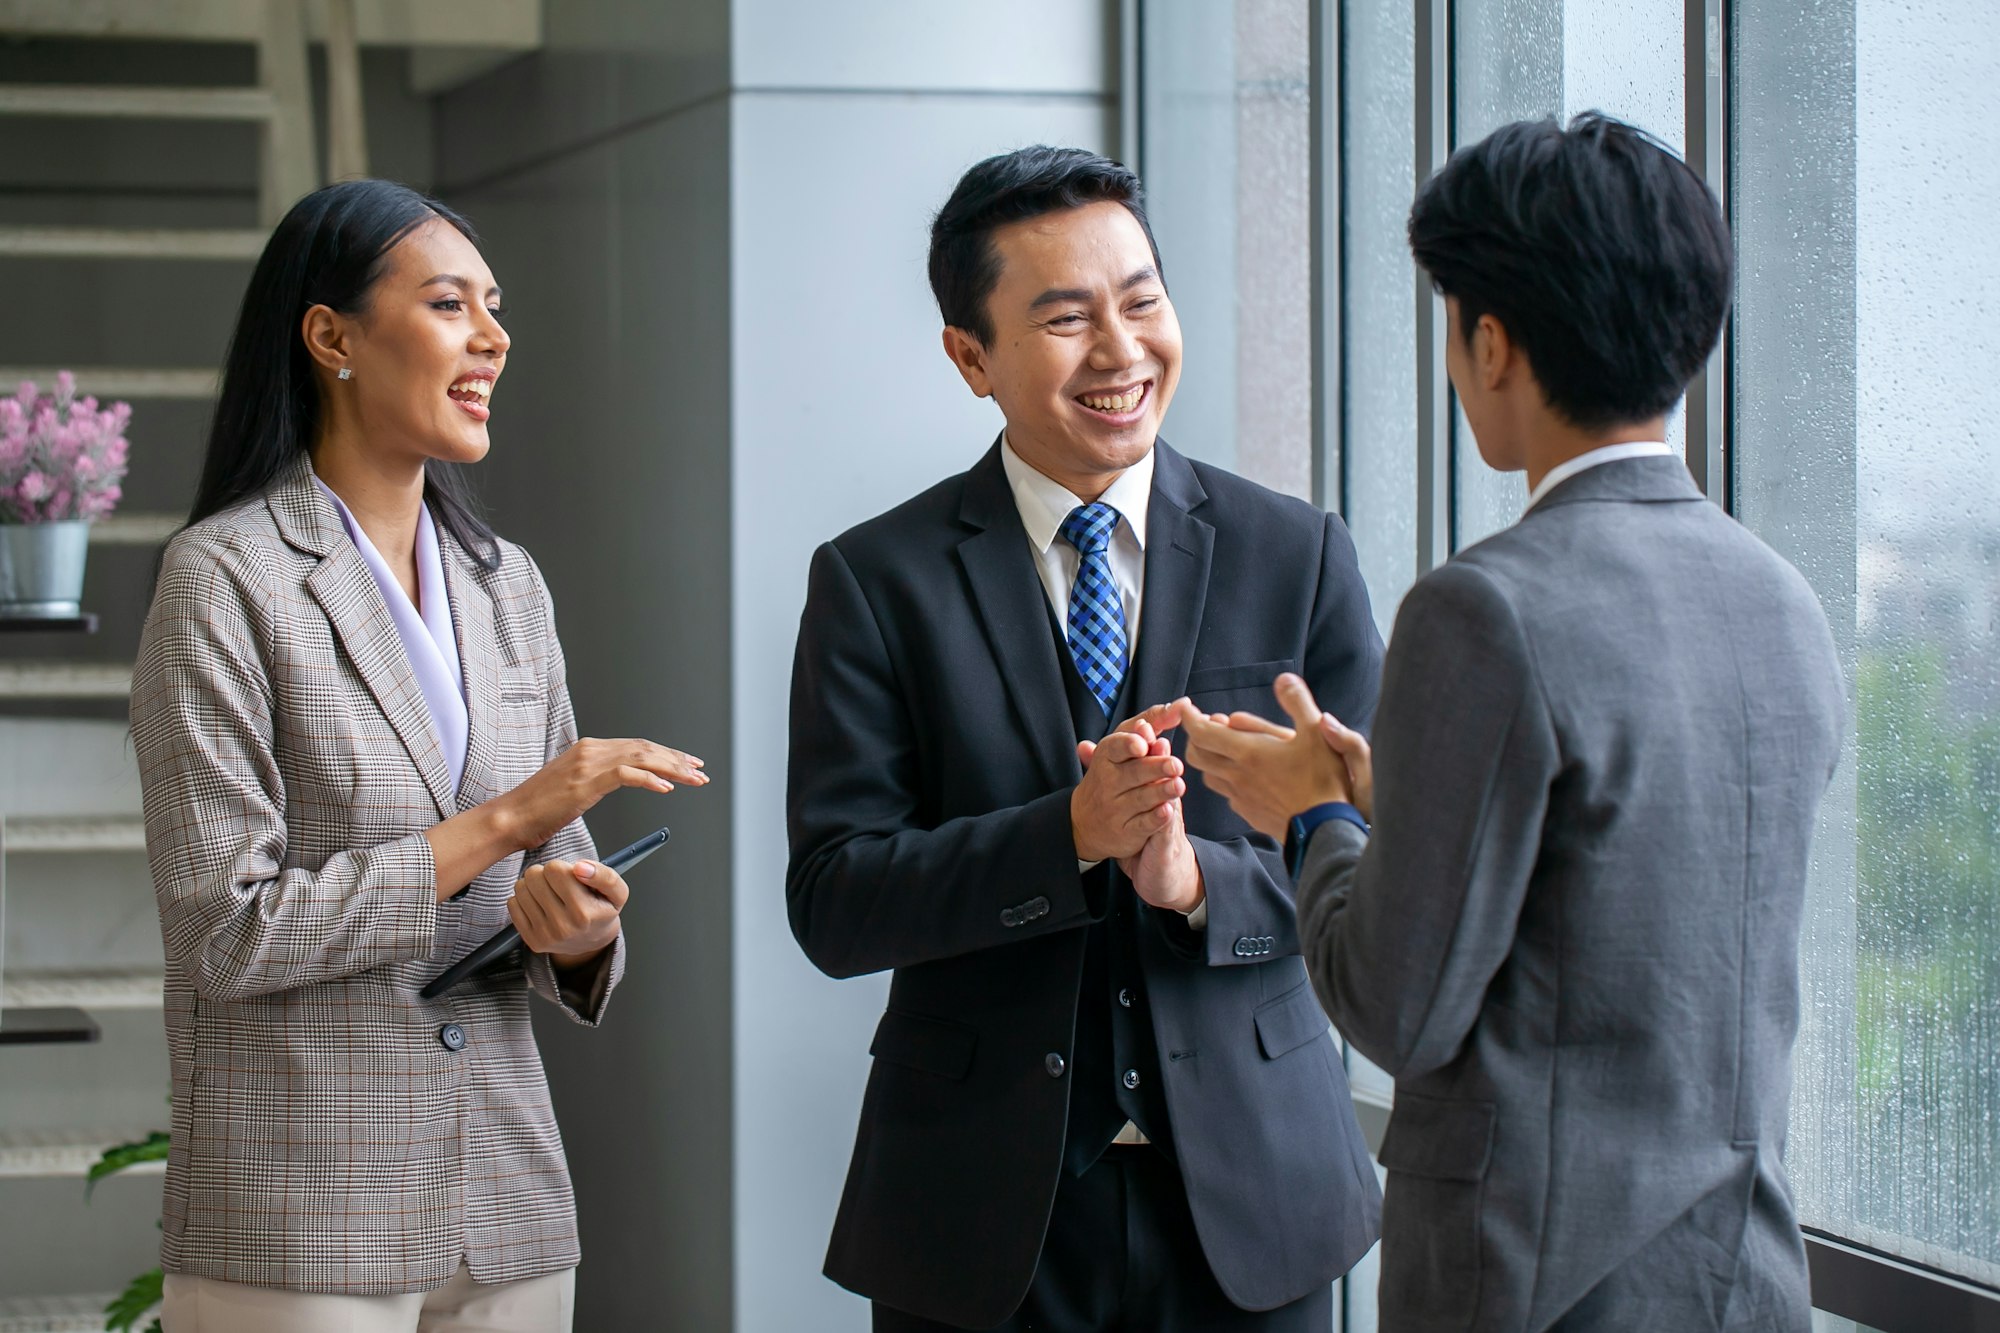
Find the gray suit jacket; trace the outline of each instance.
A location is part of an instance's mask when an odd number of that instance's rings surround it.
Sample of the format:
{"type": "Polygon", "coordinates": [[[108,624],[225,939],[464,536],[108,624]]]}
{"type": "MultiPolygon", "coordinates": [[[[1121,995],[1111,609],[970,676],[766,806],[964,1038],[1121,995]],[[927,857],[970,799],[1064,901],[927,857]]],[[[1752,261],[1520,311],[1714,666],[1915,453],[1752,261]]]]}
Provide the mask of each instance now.
{"type": "Polygon", "coordinates": [[[1798,1007],[1797,944],[1812,830],[1841,745],[1844,688],[1825,616],[1798,572],[1699,495],[1679,459],[1651,458],[1601,464],[1562,483],[1517,525],[1464,552],[1413,588],[1396,619],[1375,726],[1375,834],[1335,820],[1313,835],[1297,896],[1304,953],[1327,1011],[1354,1046],[1397,1078],[1395,1106],[1379,1158],[1389,1177],[1383,1223],[1382,1313],[1384,1330],[1615,1328],[1805,1330],[1810,1315],[1803,1250],[1782,1165],[1798,1007]]]}
{"type": "MultiPolygon", "coordinates": [[[[454,792],[425,704],[379,589],[333,507],[302,467],[271,492],[183,531],[169,544],[137,656],[131,716],[166,957],[165,1020],[172,1075],[172,1142],[165,1181],[163,1264],[167,1271],[300,1291],[369,1294],[422,1291],[447,1283],[463,1258],[479,1282],[503,1282],[573,1268],[579,1256],[570,1182],[528,1016],[530,989],[593,1025],[624,967],[622,937],[584,994],[560,984],[547,957],[516,955],[433,1001],[416,990],[509,921],[506,903],[526,858],[515,853],[441,903],[425,829],[515,787],[576,739],[548,590],[525,551],[502,541],[500,568],[486,571],[443,529],[438,533],[468,702],[470,736],[461,784],[454,792]]],[[[596,854],[580,819],[528,856],[536,861],[596,854]]]]}

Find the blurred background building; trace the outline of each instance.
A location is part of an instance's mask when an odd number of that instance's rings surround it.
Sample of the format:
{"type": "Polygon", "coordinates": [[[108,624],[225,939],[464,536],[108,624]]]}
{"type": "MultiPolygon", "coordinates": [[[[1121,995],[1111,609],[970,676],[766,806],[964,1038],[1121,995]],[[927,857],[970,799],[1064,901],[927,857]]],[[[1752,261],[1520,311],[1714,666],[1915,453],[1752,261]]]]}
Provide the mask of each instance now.
{"type": "MultiPolygon", "coordinates": [[[[157,936],[122,701],[156,551],[190,501],[216,369],[263,229],[299,192],[358,170],[416,184],[470,215],[514,313],[481,486],[500,530],[533,549],[553,586],[584,730],[653,736],[707,757],[716,787],[672,798],[673,848],[634,885],[631,971],[601,1032],[544,1023],[543,1047],[575,1172],[584,1238],[579,1330],[862,1331],[867,1307],[818,1276],[886,985],[823,979],[793,946],[783,913],[785,727],[792,641],[813,546],[976,459],[1000,425],[941,356],[923,265],[929,216],[973,160],[1031,142],[1073,143],[1123,157],[1144,173],[1189,359],[1166,434],[1181,449],[1342,512],[1353,530],[1385,634],[1412,579],[1519,513],[1520,481],[1484,472],[1444,384],[1438,310],[1410,266],[1402,223],[1418,178],[1504,120],[1600,109],[1636,121],[1693,162],[1725,196],[1740,245],[1740,298],[1725,344],[1673,428],[1706,490],[1804,570],[1826,605],[1851,674],[1852,742],[1816,851],[1790,1159],[1827,1329],[1976,1329],[2000,1322],[2000,547],[2000,172],[1984,139],[2000,118],[2000,14],[1985,0],[1033,0],[983,7],[893,0],[0,0],[0,387],[75,367],[85,390],[135,403],[132,473],[120,515],[96,529],[85,599],[96,634],[0,634],[0,995],[18,1032],[30,1011],[82,1010],[99,1040],[0,1045],[0,1333],[100,1328],[105,1297],[156,1260],[158,1176],[120,1175],[85,1203],[82,1174],[103,1147],[165,1124],[157,936]]],[[[592,821],[612,846],[657,822],[641,797],[616,797],[592,821]]],[[[1347,1330],[1374,1329],[1371,1264],[1342,1293],[1347,1330]]],[[[1387,1081],[1356,1067],[1363,1123],[1380,1132],[1387,1081]]]]}

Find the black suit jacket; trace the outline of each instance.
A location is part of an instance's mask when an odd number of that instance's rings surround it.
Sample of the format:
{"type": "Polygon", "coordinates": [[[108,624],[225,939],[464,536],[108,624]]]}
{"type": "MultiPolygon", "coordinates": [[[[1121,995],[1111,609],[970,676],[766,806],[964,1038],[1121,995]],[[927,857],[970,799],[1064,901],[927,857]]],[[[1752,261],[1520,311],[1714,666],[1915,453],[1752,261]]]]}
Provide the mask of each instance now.
{"type": "MultiPolygon", "coordinates": [[[[991,1327],[1018,1307],[1035,1269],[1061,1165],[1086,929],[1105,914],[1116,871],[1079,875],[1070,819],[1075,737],[1047,602],[996,447],[976,465],[816,551],[795,663],[791,718],[788,903],[793,932],[813,963],[836,978],[895,969],[825,1273],[855,1292],[948,1324],[991,1327]]],[[[1247,1310],[1281,1306],[1345,1272],[1377,1236],[1380,1197],[1327,1026],[1300,959],[1291,886],[1278,850],[1196,782],[1184,802],[1185,821],[1206,879],[1208,930],[1194,933],[1177,914],[1144,907],[1139,949],[1178,1164],[1207,1258],[1225,1293],[1247,1310]]],[[[1382,648],[1344,526],[1313,507],[1182,457],[1158,444],[1133,698],[1146,705],[1188,694],[1205,709],[1273,712],[1272,678],[1297,669],[1336,716],[1365,726],[1375,705],[1382,648]]]]}

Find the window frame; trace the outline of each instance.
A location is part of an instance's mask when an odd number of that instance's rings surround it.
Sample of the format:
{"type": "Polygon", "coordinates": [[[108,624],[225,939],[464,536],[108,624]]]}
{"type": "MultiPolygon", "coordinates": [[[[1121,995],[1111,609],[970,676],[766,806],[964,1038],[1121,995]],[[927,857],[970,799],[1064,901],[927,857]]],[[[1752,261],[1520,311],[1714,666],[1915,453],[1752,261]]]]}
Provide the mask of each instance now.
{"type": "MultiPolygon", "coordinates": [[[[1345,232],[1341,119],[1344,0],[1309,0],[1311,273],[1313,492],[1323,507],[1349,518],[1348,452],[1341,437],[1349,386],[1342,350],[1345,232]]],[[[1814,1308],[1885,1333],[2000,1333],[2000,1291],[1891,1255],[1817,1228],[1804,1229],[1814,1308]]],[[[1445,314],[1442,300],[1419,273],[1415,280],[1418,425],[1417,576],[1444,562],[1455,548],[1455,405],[1445,370],[1445,314]]],[[[1686,159],[1715,190],[1732,221],[1731,141],[1735,68],[1730,0],[1685,0],[1686,159]]],[[[1734,306],[1716,350],[1688,389],[1686,463],[1705,494],[1727,512],[1735,513],[1732,377],[1736,329],[1734,306]]],[[[1452,41],[1455,0],[1411,0],[1415,21],[1415,178],[1421,183],[1442,165],[1454,142],[1452,41]]],[[[1120,83],[1117,138],[1125,161],[1144,174],[1143,65],[1140,34],[1149,0],[1117,0],[1120,83]]],[[[1355,1111],[1373,1154],[1387,1125],[1390,1104],[1377,1093],[1355,1093],[1355,1111]]]]}

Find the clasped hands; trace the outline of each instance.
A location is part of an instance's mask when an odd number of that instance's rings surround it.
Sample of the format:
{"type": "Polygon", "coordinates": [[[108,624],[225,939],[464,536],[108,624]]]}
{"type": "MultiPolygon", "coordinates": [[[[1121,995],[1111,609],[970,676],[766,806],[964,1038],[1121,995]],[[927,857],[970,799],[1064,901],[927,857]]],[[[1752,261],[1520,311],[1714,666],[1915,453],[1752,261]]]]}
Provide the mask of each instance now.
{"type": "Polygon", "coordinates": [[[1085,774],[1071,797],[1072,830],[1077,858],[1090,863],[1114,858],[1142,900],[1153,906],[1186,914],[1193,912],[1206,896],[1200,866],[1186,835],[1180,801],[1186,790],[1184,767],[1163,735],[1181,723],[1175,704],[1157,705],[1126,721],[1099,742],[1080,742],[1076,751],[1085,774]]]}

